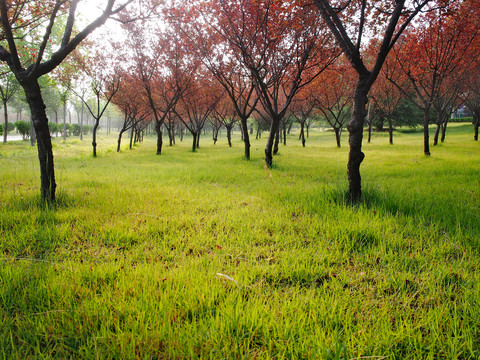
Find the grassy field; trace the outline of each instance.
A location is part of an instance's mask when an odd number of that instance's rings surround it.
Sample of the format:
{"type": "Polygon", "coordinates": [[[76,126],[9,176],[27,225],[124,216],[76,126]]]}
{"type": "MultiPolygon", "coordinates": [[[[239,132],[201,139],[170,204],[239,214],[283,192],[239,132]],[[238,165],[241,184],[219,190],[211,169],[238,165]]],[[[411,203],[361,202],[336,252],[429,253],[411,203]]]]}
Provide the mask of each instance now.
{"type": "Polygon", "coordinates": [[[237,132],[233,148],[227,148],[224,136],[214,147],[208,135],[202,138],[199,152],[191,153],[189,138],[173,147],[164,147],[164,154],[156,157],[153,137],[136,148],[115,153],[115,137],[100,136],[97,159],[92,158],[89,141],[55,139],[54,148],[59,203],[54,210],[39,203],[39,173],[36,149],[23,142],[0,145],[0,170],[2,185],[0,200],[0,358],[5,359],[136,359],[480,359],[480,143],[474,143],[471,125],[451,125],[445,143],[432,148],[432,157],[423,157],[421,132],[396,133],[391,147],[386,134],[375,134],[371,144],[364,144],[366,158],[362,166],[364,201],[359,206],[345,203],[346,182],[347,136],[343,135],[344,148],[336,149],[333,133],[314,131],[303,149],[296,133],[290,136],[286,147],[282,145],[270,171],[265,169],[262,158],[265,139],[253,141],[251,162],[242,159],[243,147],[237,132]]]}

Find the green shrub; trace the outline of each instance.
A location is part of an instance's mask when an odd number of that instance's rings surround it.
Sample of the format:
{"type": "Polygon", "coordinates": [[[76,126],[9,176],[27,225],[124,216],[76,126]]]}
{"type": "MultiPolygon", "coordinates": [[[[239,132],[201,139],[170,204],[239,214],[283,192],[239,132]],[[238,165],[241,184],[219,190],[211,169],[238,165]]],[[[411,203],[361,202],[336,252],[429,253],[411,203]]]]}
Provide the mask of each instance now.
{"type": "Polygon", "coordinates": [[[4,130],[3,125],[0,124],[0,135],[3,135],[3,130],[4,132],[3,128],[4,130]]]}
{"type": "Polygon", "coordinates": [[[48,124],[50,133],[52,134],[61,132],[62,130],[62,126],[60,124],[53,122],[49,122],[48,124]]]}
{"type": "Polygon", "coordinates": [[[25,121],[17,121],[15,124],[15,126],[19,133],[22,135],[23,139],[27,139],[30,135],[30,123],[25,121]]]}

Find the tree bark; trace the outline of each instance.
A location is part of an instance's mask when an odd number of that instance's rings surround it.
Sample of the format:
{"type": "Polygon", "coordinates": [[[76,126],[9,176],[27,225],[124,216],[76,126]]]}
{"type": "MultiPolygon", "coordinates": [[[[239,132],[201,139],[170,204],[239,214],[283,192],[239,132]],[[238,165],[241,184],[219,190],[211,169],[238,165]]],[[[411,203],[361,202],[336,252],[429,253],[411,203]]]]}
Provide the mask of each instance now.
{"type": "Polygon", "coordinates": [[[341,128],[334,127],[335,136],[336,140],[337,147],[340,148],[341,146],[341,128]]]}
{"type": "Polygon", "coordinates": [[[117,143],[117,152],[121,152],[120,151],[122,136],[125,131],[126,130],[122,129],[119,134],[118,140],[117,143]]]}
{"type": "Polygon", "coordinates": [[[156,155],[161,155],[163,143],[163,134],[161,130],[161,125],[163,124],[159,121],[156,121],[155,124],[155,130],[157,134],[157,146],[156,155]]]}
{"type": "Polygon", "coordinates": [[[275,138],[274,142],[273,153],[275,155],[277,155],[279,148],[280,138],[281,130],[279,125],[275,134],[275,138]]]}
{"type": "Polygon", "coordinates": [[[480,113],[474,113],[473,120],[474,118],[474,141],[478,141],[478,137],[480,121],[480,113]]]}
{"type": "Polygon", "coordinates": [[[99,126],[99,119],[95,119],[95,123],[93,128],[92,131],[92,139],[93,153],[93,157],[97,157],[97,153],[96,151],[97,147],[96,138],[97,130],[99,126]]]}
{"type": "Polygon", "coordinates": [[[372,122],[370,121],[368,125],[368,143],[372,142],[371,141],[372,127],[372,122]]]}
{"type": "Polygon", "coordinates": [[[268,167],[272,167],[273,163],[273,150],[275,139],[279,129],[279,120],[277,119],[272,119],[270,130],[266,145],[265,152],[265,161],[268,167]]]}
{"type": "Polygon", "coordinates": [[[227,133],[227,139],[229,147],[232,147],[231,138],[231,129],[233,129],[229,126],[226,127],[227,133]]]}
{"type": "Polygon", "coordinates": [[[349,184],[349,196],[352,201],[356,201],[360,200],[362,194],[361,183],[360,166],[365,156],[362,150],[363,128],[364,123],[367,113],[366,106],[369,98],[367,97],[369,89],[367,85],[367,81],[368,77],[364,77],[360,76],[356,86],[354,101],[354,106],[352,116],[347,127],[349,134],[349,155],[347,167],[347,172],[349,184]]]}
{"type": "Polygon", "coordinates": [[[435,147],[438,143],[439,136],[441,127],[441,123],[439,122],[438,121],[436,125],[436,129],[435,131],[433,144],[435,147]]]}
{"type": "Polygon", "coordinates": [[[192,132],[193,141],[192,144],[192,152],[196,152],[197,144],[197,134],[196,132],[192,132]]]}
{"type": "Polygon", "coordinates": [[[429,125],[430,119],[429,112],[429,108],[424,108],[423,124],[424,130],[424,152],[425,156],[430,156],[429,141],[429,125]]]}
{"type": "Polygon", "coordinates": [[[305,147],[305,142],[306,144],[305,137],[305,123],[303,122],[301,122],[300,137],[302,144],[303,147],[305,147]]]}
{"type": "MultiPolygon", "coordinates": [[[[250,141],[250,137],[248,131],[248,125],[247,123],[248,119],[246,118],[242,119],[241,120],[241,127],[243,128],[244,138],[243,137],[244,145],[245,159],[248,160],[250,160],[250,148],[251,146],[250,141]]],[[[230,139],[229,142],[230,144],[230,139]]]]}
{"type": "Polygon", "coordinates": [[[393,145],[393,124],[391,116],[388,116],[387,121],[388,121],[389,131],[389,144],[392,145],[393,145]]]}
{"type": "Polygon", "coordinates": [[[21,84],[25,92],[27,102],[29,106],[32,120],[37,140],[38,157],[40,165],[41,187],[41,198],[43,202],[51,203],[55,201],[55,194],[56,186],[54,168],[54,162],[51,138],[48,126],[48,119],[45,112],[46,107],[42,98],[40,88],[37,79],[21,84]]]}
{"type": "Polygon", "coordinates": [[[133,139],[135,131],[134,127],[132,127],[131,130],[130,134],[130,138],[129,149],[131,150],[133,147],[133,139]]]}
{"type": "Polygon", "coordinates": [[[449,121],[448,117],[443,124],[442,127],[441,131],[442,130],[441,140],[442,144],[445,140],[447,127],[448,125],[448,119],[449,121]]]}

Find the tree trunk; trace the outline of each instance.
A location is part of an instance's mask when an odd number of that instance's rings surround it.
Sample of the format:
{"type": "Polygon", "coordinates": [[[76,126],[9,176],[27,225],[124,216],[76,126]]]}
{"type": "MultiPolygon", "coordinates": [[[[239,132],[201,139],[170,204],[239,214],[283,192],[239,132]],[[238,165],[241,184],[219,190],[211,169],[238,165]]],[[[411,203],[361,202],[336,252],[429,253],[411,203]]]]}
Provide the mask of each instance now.
{"type": "Polygon", "coordinates": [[[117,152],[121,152],[120,151],[122,136],[125,131],[124,129],[120,129],[122,130],[120,131],[117,143],[117,152]]]}
{"type": "Polygon", "coordinates": [[[231,126],[227,126],[226,128],[227,132],[227,139],[229,147],[232,147],[231,138],[231,128],[232,130],[231,126]]]}
{"type": "Polygon", "coordinates": [[[305,142],[306,144],[305,137],[305,123],[303,122],[301,122],[300,137],[302,144],[303,147],[305,147],[305,142]]]}
{"type": "Polygon", "coordinates": [[[388,116],[387,118],[389,129],[389,144],[392,145],[393,145],[393,124],[391,116],[388,116]]]}
{"type": "Polygon", "coordinates": [[[338,128],[334,127],[334,129],[336,140],[337,147],[340,148],[341,146],[340,137],[341,139],[341,128],[338,128]]]}
{"type": "Polygon", "coordinates": [[[37,140],[38,157],[40,165],[41,185],[41,198],[43,202],[51,203],[55,201],[55,194],[56,186],[54,168],[54,162],[51,138],[48,126],[48,121],[45,110],[46,108],[41,95],[41,91],[37,79],[21,84],[25,92],[27,102],[29,106],[32,120],[37,140]]]}
{"type": "Polygon", "coordinates": [[[133,139],[134,133],[135,131],[133,126],[131,129],[130,138],[129,149],[131,150],[133,147],[133,139]]]}
{"type": "Polygon", "coordinates": [[[368,125],[368,143],[372,142],[371,141],[372,127],[372,122],[370,121],[368,125]]]}
{"type": "Polygon", "coordinates": [[[161,129],[161,125],[163,124],[159,121],[156,121],[155,124],[155,130],[157,134],[157,144],[156,155],[161,155],[163,143],[163,135],[161,129]]]}
{"type": "Polygon", "coordinates": [[[196,147],[198,150],[199,146],[200,139],[201,133],[202,132],[200,129],[197,134],[196,141],[196,147]]]}
{"type": "Polygon", "coordinates": [[[447,117],[442,125],[442,129],[441,129],[442,131],[441,140],[442,144],[445,140],[447,127],[448,125],[449,118],[447,117]]]}
{"type": "Polygon", "coordinates": [[[361,183],[360,166],[365,156],[362,151],[363,129],[364,121],[367,114],[366,106],[368,99],[367,94],[368,96],[367,78],[360,77],[356,86],[354,101],[354,107],[351,119],[347,127],[349,134],[349,155],[347,167],[347,172],[349,184],[349,196],[352,201],[356,201],[360,200],[362,192],[361,187],[361,183]]]}
{"type": "Polygon", "coordinates": [[[274,118],[271,123],[270,130],[265,150],[265,161],[268,167],[272,167],[273,163],[273,150],[275,139],[278,133],[279,127],[279,119],[274,118]]]}
{"type": "Polygon", "coordinates": [[[7,101],[5,100],[3,101],[4,109],[4,136],[3,143],[6,144],[7,142],[8,124],[8,108],[7,101]]]}
{"type": "Polygon", "coordinates": [[[288,128],[287,133],[288,134],[292,133],[291,132],[291,130],[293,126],[293,121],[291,121],[288,128]]]}
{"type": "Polygon", "coordinates": [[[287,131],[286,122],[283,122],[283,143],[285,147],[287,145],[286,140],[287,131]]]}
{"type": "MultiPolygon", "coordinates": [[[[30,125],[30,142],[32,147],[34,147],[36,143],[36,138],[35,129],[34,127],[32,118],[31,118],[29,123],[30,125]]],[[[48,119],[47,121],[47,128],[48,126],[48,119]]]]}
{"type": "Polygon", "coordinates": [[[197,133],[195,132],[191,132],[192,134],[193,139],[192,146],[192,152],[196,152],[197,144],[197,133]]]}
{"type": "Polygon", "coordinates": [[[478,137],[480,121],[480,113],[477,111],[475,111],[473,116],[474,134],[474,141],[478,141],[478,137]]]}
{"type": "Polygon", "coordinates": [[[93,128],[92,131],[92,139],[93,153],[93,157],[97,157],[96,147],[97,149],[96,136],[97,130],[99,126],[99,119],[95,119],[95,123],[93,128]]]}
{"type": "Polygon", "coordinates": [[[241,119],[241,126],[243,129],[244,137],[243,142],[244,140],[244,146],[245,158],[246,160],[250,160],[250,149],[251,145],[250,142],[250,137],[248,131],[248,123],[247,125],[248,118],[244,118],[246,119],[241,119]]]}
{"type": "Polygon", "coordinates": [[[430,119],[429,112],[429,108],[426,108],[422,111],[424,111],[423,123],[424,131],[424,152],[425,156],[430,156],[429,143],[429,125],[430,119]]]}
{"type": "Polygon", "coordinates": [[[278,127],[275,136],[273,151],[273,154],[276,155],[278,153],[279,147],[280,138],[281,130],[279,125],[278,127]]]}
{"type": "Polygon", "coordinates": [[[441,127],[441,122],[437,122],[436,126],[436,130],[435,131],[433,144],[435,147],[438,143],[439,136],[441,127]]]}

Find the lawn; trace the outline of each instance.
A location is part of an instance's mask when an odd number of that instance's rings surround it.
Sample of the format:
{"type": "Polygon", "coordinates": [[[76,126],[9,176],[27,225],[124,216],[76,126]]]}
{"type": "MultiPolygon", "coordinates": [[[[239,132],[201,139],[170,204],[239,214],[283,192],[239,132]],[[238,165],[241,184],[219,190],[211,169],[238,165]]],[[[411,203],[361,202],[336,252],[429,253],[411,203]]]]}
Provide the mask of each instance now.
{"type": "Polygon", "coordinates": [[[243,145],[237,132],[231,149],[227,147],[224,133],[215,146],[209,134],[202,137],[198,151],[192,154],[190,138],[164,149],[162,156],[155,155],[155,139],[147,136],[141,145],[116,153],[116,136],[99,135],[98,158],[92,158],[90,141],[53,139],[58,199],[56,207],[47,207],[39,202],[39,173],[36,149],[23,141],[0,146],[0,170],[2,185],[0,197],[0,357],[6,359],[44,358],[71,359],[393,359],[479,359],[480,355],[480,143],[474,142],[471,124],[450,125],[445,143],[432,148],[432,157],[424,157],[422,132],[395,132],[394,145],[389,145],[387,134],[374,134],[371,144],[363,144],[366,157],[361,169],[365,199],[355,206],[345,201],[346,188],[347,134],[342,135],[343,148],[336,148],[333,132],[314,130],[303,149],[296,133],[290,135],[268,171],[262,160],[265,138],[252,141],[252,161],[243,160],[243,145]]]}

